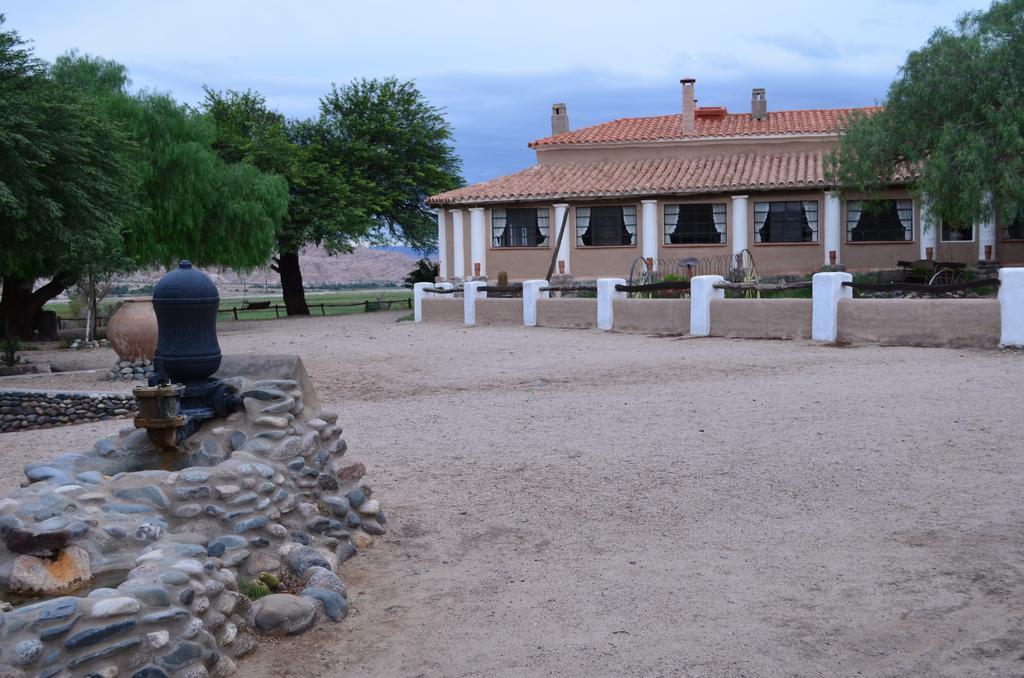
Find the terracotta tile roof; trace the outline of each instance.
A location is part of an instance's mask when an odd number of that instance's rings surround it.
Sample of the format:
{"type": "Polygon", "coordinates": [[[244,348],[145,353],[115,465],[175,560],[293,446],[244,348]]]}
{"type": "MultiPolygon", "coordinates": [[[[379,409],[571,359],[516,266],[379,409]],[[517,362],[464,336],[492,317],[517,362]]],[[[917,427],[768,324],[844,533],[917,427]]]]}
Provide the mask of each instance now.
{"type": "Polygon", "coordinates": [[[769,112],[764,120],[753,120],[749,113],[737,114],[727,114],[720,118],[696,118],[696,131],[689,133],[682,132],[682,114],[636,118],[624,118],[536,140],[528,144],[532,148],[542,148],[562,145],[603,143],[653,141],[689,138],[766,136],[771,135],[832,134],[852,111],[860,110],[870,114],[879,107],[867,107],[856,109],[797,110],[769,112]]]}
{"type": "Polygon", "coordinates": [[[753,153],[682,159],[657,159],[620,162],[543,164],[516,173],[430,197],[427,202],[432,205],[444,205],[606,197],[692,194],[755,190],[824,188],[823,152],[795,152],[791,153],[753,153]]]}

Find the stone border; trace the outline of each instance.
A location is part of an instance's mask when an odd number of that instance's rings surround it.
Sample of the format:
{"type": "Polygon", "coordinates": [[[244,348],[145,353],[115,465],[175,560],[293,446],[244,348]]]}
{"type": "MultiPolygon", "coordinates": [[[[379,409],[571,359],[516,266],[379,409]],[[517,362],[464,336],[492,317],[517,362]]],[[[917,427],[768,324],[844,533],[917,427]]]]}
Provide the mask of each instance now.
{"type": "Polygon", "coordinates": [[[51,427],[131,416],[137,408],[133,394],[120,392],[87,392],[40,390],[0,390],[0,433],[51,427]]]}

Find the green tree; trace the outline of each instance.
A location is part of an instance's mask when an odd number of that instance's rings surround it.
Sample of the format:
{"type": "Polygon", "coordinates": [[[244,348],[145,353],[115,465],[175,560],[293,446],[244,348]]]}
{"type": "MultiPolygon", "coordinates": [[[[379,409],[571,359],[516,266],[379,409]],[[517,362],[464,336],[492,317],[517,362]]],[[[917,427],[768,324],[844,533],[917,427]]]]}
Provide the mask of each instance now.
{"type": "Polygon", "coordinates": [[[133,197],[138,179],[130,159],[133,148],[130,137],[88,96],[49,77],[45,63],[35,58],[16,31],[0,31],[0,243],[0,274],[4,283],[0,302],[0,329],[13,335],[30,336],[41,306],[83,275],[88,263],[116,257],[121,247],[121,236],[133,220],[136,206],[133,197]],[[35,289],[35,282],[41,277],[49,281],[35,289]]]}
{"type": "Polygon", "coordinates": [[[0,321],[22,336],[30,336],[41,306],[79,279],[100,280],[112,273],[170,265],[182,257],[201,265],[253,268],[267,263],[287,209],[288,187],[284,179],[245,162],[222,161],[213,147],[216,129],[210,117],[175,102],[169,95],[145,92],[129,94],[127,70],[115,62],[72,52],[57,59],[51,69],[33,56],[16,32],[0,33],[0,238],[0,270],[4,283],[0,321]],[[49,281],[34,290],[39,278],[49,281]]]}
{"type": "Polygon", "coordinates": [[[125,268],[132,269],[171,265],[177,258],[187,258],[199,265],[227,266],[244,269],[262,265],[268,260],[274,243],[274,236],[287,208],[287,185],[281,177],[260,171],[255,166],[240,159],[222,159],[214,147],[217,128],[209,116],[180,104],[168,95],[149,92],[130,94],[127,70],[117,62],[71,52],[56,59],[52,71],[55,80],[95,98],[128,131],[136,146],[132,159],[141,178],[137,196],[139,208],[129,230],[124,234],[125,268]]]}
{"type": "Polygon", "coordinates": [[[308,314],[297,253],[308,243],[322,244],[331,252],[347,250],[349,236],[367,223],[366,215],[345,198],[346,185],[329,172],[320,146],[316,120],[290,121],[278,112],[269,109],[263,96],[253,91],[217,91],[207,87],[202,109],[214,122],[217,131],[214,146],[222,159],[232,162],[248,162],[265,172],[271,172],[285,179],[288,185],[289,199],[288,209],[275,234],[275,255],[272,267],[280,276],[288,315],[308,314]]]}
{"type": "Polygon", "coordinates": [[[254,91],[222,93],[208,89],[202,109],[216,121],[218,130],[216,146],[223,159],[244,160],[285,177],[289,183],[290,207],[277,235],[275,270],[279,274],[288,315],[307,314],[298,253],[307,244],[323,245],[330,253],[350,251],[357,242],[401,240],[421,249],[429,248],[436,240],[436,220],[424,202],[427,196],[460,185],[459,162],[451,148],[451,130],[440,111],[430,106],[413,84],[391,80],[360,80],[341,88],[336,87],[320,102],[320,114],[316,119],[291,121],[268,109],[264,98],[254,91]]]}
{"type": "Polygon", "coordinates": [[[841,146],[828,162],[830,180],[845,190],[873,193],[902,177],[911,179],[911,192],[926,196],[933,213],[940,218],[966,223],[997,214],[1001,220],[1013,220],[1024,204],[1024,0],[1001,0],[993,3],[989,10],[964,14],[953,29],[938,28],[923,47],[911,53],[890,87],[882,109],[853,116],[841,131],[841,146]]]}
{"type": "Polygon", "coordinates": [[[329,94],[321,100],[320,122],[324,136],[322,143],[332,170],[347,179],[352,196],[369,213],[371,234],[379,241],[400,240],[417,249],[426,250],[436,244],[436,215],[425,203],[429,195],[453,189],[461,185],[461,163],[452,146],[452,129],[440,110],[429,103],[413,82],[402,82],[392,77],[384,79],[359,79],[343,87],[334,86],[329,94]]]}

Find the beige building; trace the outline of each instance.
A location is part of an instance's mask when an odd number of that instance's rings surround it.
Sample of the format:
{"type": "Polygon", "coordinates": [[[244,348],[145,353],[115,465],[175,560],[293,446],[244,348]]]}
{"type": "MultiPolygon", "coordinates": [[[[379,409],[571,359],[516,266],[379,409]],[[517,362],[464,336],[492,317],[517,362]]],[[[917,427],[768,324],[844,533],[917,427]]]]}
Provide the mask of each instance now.
{"type": "Polygon", "coordinates": [[[544,277],[554,256],[558,271],[583,279],[626,277],[637,258],[672,260],[724,258],[748,251],[759,274],[810,274],[834,263],[855,272],[896,268],[897,262],[929,258],[973,264],[981,260],[998,260],[1001,266],[1024,263],[1024,223],[932,224],[926,208],[899,184],[891,186],[880,209],[866,210],[855,195],[838,195],[825,180],[824,157],[839,144],[836,129],[854,109],[770,111],[763,88],[753,90],[750,112],[730,113],[721,107],[696,107],[695,80],[683,79],[681,112],[663,116],[621,119],[571,131],[564,103],[552,108],[552,135],[528,144],[536,153],[536,165],[516,173],[433,196],[427,202],[437,208],[441,278],[495,277],[504,270],[512,281],[544,277]],[[560,247],[556,243],[563,218],[566,226],[560,247]]]}

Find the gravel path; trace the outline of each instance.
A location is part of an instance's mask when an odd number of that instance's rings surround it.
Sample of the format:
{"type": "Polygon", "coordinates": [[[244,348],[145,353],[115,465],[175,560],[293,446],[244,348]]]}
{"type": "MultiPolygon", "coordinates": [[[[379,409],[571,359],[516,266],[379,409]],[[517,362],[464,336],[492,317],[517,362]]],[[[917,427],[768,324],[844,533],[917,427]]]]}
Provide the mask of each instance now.
{"type": "MultiPolygon", "coordinates": [[[[241,675],[262,678],[317,675],[692,675],[697,676],[1024,675],[1024,540],[1021,503],[1024,468],[1020,401],[1024,356],[1014,352],[864,347],[840,349],[795,342],[662,338],[588,331],[396,323],[397,313],[223,325],[224,352],[298,352],[328,407],[341,411],[352,460],[367,463],[369,480],[388,512],[390,534],[342,569],[354,606],[345,623],[285,641],[241,664],[241,675]]],[[[85,446],[124,421],[0,436],[4,491],[17,482],[25,460],[85,446]]],[[[89,378],[57,374],[44,380],[69,388],[89,378]]]]}

